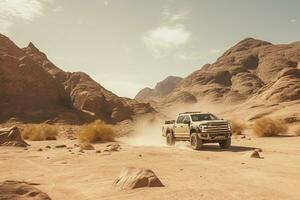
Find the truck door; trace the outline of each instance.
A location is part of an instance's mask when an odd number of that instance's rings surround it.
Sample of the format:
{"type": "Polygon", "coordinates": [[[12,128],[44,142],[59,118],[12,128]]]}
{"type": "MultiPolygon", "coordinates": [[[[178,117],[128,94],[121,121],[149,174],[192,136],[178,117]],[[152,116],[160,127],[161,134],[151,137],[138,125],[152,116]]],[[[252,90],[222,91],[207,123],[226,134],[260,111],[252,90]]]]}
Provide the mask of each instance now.
{"type": "Polygon", "coordinates": [[[185,116],[180,115],[182,116],[178,116],[178,117],[175,124],[174,129],[174,135],[176,138],[181,137],[182,131],[183,131],[182,128],[184,117],[185,116]]]}
{"type": "Polygon", "coordinates": [[[191,120],[189,115],[185,115],[184,119],[183,120],[182,129],[182,133],[181,137],[188,138],[189,138],[190,134],[190,128],[191,120]]]}

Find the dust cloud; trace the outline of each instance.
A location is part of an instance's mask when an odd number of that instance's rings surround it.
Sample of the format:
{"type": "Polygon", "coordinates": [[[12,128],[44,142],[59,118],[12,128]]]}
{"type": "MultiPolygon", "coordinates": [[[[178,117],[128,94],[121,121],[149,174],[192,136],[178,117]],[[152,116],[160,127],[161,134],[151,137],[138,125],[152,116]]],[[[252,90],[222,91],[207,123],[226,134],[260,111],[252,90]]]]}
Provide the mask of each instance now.
{"type": "Polygon", "coordinates": [[[140,119],[135,122],[133,126],[133,132],[130,136],[124,137],[117,139],[121,142],[123,142],[129,145],[136,146],[166,146],[165,139],[162,135],[162,127],[164,123],[164,122],[163,118],[157,117],[148,117],[146,118],[140,119]]]}
{"type": "MultiPolygon", "coordinates": [[[[133,124],[132,132],[129,136],[119,138],[118,141],[125,143],[132,146],[160,146],[167,147],[165,137],[162,136],[162,126],[164,125],[164,121],[167,120],[176,119],[179,113],[184,112],[192,111],[209,112],[216,114],[218,117],[223,118],[223,112],[230,112],[228,107],[224,105],[220,104],[213,104],[205,101],[201,101],[196,104],[178,104],[174,106],[159,109],[159,114],[154,115],[140,118],[136,120],[133,124]]],[[[175,147],[180,148],[185,148],[189,147],[189,141],[185,142],[176,142],[175,147]]]]}

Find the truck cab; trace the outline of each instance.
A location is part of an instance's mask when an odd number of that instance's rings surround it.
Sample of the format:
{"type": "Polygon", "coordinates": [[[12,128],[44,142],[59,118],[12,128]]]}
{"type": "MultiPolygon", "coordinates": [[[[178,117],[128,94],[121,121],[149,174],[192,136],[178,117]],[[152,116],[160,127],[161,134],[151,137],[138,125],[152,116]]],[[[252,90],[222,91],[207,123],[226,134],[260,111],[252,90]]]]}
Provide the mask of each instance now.
{"type": "Polygon", "coordinates": [[[217,117],[211,113],[191,112],[187,112],[179,114],[176,120],[166,121],[162,129],[162,134],[166,137],[167,145],[174,145],[176,141],[190,141],[191,145],[193,149],[197,150],[201,148],[203,144],[208,143],[219,143],[221,148],[229,148],[231,144],[231,129],[230,124],[226,121],[217,117]]]}

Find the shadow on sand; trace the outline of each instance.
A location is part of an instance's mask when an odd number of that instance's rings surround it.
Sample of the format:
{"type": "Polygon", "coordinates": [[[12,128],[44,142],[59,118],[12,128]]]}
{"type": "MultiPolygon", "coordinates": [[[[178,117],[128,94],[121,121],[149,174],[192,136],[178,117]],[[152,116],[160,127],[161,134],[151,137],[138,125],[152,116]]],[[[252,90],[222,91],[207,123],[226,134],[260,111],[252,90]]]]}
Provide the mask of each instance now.
{"type": "Polygon", "coordinates": [[[220,149],[218,145],[203,145],[203,146],[200,151],[209,151],[222,152],[226,151],[235,152],[240,152],[249,151],[257,149],[257,147],[253,147],[241,146],[232,146],[228,149],[220,149]]]}

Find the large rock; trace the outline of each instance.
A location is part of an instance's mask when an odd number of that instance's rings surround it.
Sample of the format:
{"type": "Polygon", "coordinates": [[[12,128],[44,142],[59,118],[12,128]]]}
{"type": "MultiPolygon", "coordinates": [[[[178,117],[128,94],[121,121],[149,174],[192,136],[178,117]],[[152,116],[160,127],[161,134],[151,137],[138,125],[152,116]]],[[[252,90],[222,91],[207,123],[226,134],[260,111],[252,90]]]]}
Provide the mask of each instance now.
{"type": "Polygon", "coordinates": [[[32,184],[24,182],[14,181],[5,181],[1,183],[0,184],[0,200],[51,200],[51,199],[47,194],[32,186],[32,184]]]}
{"type": "Polygon", "coordinates": [[[152,170],[148,169],[131,167],[122,168],[119,178],[117,178],[114,184],[118,189],[125,190],[138,188],[147,187],[161,187],[165,186],[162,183],[154,173],[152,170]]]}
{"type": "Polygon", "coordinates": [[[18,128],[16,127],[11,127],[9,128],[4,128],[0,129],[0,146],[8,146],[25,147],[29,145],[24,141],[18,128]]]}

